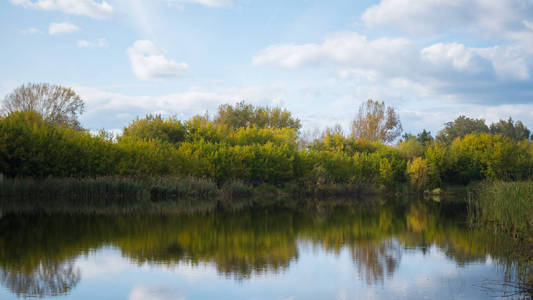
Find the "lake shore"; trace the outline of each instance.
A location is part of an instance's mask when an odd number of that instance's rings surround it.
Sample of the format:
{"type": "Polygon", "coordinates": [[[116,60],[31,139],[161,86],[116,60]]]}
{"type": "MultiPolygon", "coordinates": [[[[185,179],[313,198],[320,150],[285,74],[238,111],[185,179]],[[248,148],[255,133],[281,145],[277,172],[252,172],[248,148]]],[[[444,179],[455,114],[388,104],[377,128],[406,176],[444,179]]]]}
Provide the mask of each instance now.
{"type": "Polygon", "coordinates": [[[43,213],[47,214],[60,213],[116,214],[149,212],[153,213],[170,214],[185,211],[193,207],[201,211],[222,208],[233,210],[245,207],[293,206],[311,199],[326,202],[330,199],[356,199],[382,197],[388,198],[408,195],[440,201],[444,197],[456,197],[466,198],[467,187],[458,186],[422,192],[414,190],[407,185],[399,185],[395,188],[383,188],[370,183],[360,184],[317,183],[312,185],[302,181],[293,181],[277,185],[263,183],[256,185],[234,180],[219,185],[208,179],[165,177],[143,177],[102,176],[93,178],[57,178],[51,177],[42,179],[22,178],[5,178],[0,184],[0,202],[5,212],[26,213],[43,213]]]}

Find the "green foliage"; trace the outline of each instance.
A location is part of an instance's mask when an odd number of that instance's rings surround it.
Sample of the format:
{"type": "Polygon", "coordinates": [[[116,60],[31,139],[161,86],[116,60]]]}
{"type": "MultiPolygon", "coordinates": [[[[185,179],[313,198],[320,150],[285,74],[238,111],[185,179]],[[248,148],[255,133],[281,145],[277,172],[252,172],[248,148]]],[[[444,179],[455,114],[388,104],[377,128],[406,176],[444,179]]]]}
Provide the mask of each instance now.
{"type": "Polygon", "coordinates": [[[459,184],[468,184],[469,182],[487,179],[514,180],[519,180],[529,178],[531,174],[533,158],[530,143],[526,141],[517,142],[501,135],[496,135],[485,133],[480,134],[469,134],[461,138],[457,138],[448,146],[442,143],[435,143],[427,148],[425,156],[430,168],[430,185],[434,187],[439,186],[444,183],[459,184]]]}
{"type": "Polygon", "coordinates": [[[391,162],[385,158],[382,158],[379,163],[380,181],[383,185],[387,187],[391,187],[395,184],[394,177],[393,168],[391,162]]]}
{"type": "Polygon", "coordinates": [[[420,157],[418,157],[413,160],[408,162],[407,167],[407,173],[409,178],[410,184],[414,187],[419,191],[423,191],[427,188],[430,180],[430,168],[428,162],[420,157]]]}
{"type": "Polygon", "coordinates": [[[450,184],[466,184],[472,181],[487,179],[517,180],[530,178],[533,170],[533,147],[527,139],[518,141],[501,135],[485,134],[469,134],[450,143],[432,142],[427,138],[419,139],[412,136],[395,146],[344,136],[340,130],[327,131],[320,140],[316,140],[305,149],[298,150],[297,131],[291,128],[262,128],[255,126],[232,128],[212,122],[206,117],[197,116],[183,123],[173,118],[164,119],[159,116],[148,116],[144,119],[137,119],[126,128],[123,135],[115,139],[103,134],[93,135],[86,131],[58,126],[45,121],[36,111],[12,112],[0,120],[0,171],[8,177],[89,177],[111,175],[147,177],[156,176],[191,177],[212,180],[220,186],[228,182],[241,182],[257,186],[264,183],[281,186],[290,182],[297,182],[310,187],[341,185],[394,187],[408,181],[419,188],[432,188],[450,184]]]}
{"type": "Polygon", "coordinates": [[[377,141],[369,141],[361,138],[357,139],[352,136],[347,137],[338,132],[326,131],[322,136],[321,140],[316,140],[308,146],[308,149],[316,150],[321,151],[338,151],[346,153],[350,155],[354,155],[357,153],[373,153],[386,146],[377,141]]]}
{"type": "Polygon", "coordinates": [[[113,168],[115,151],[112,142],[99,137],[93,137],[87,132],[65,127],[57,127],[43,120],[41,115],[34,111],[14,112],[0,121],[0,160],[5,168],[3,172],[8,176],[33,176],[37,177],[52,176],[93,176],[99,174],[109,174],[114,172],[113,168]]]}
{"type": "Polygon", "coordinates": [[[533,182],[529,181],[519,182],[507,182],[498,181],[494,182],[485,182],[473,188],[471,195],[470,204],[474,220],[481,223],[486,226],[491,226],[498,230],[502,230],[512,234],[531,238],[533,231],[533,182]]]}
{"type": "Polygon", "coordinates": [[[404,141],[400,141],[398,144],[398,149],[405,159],[409,160],[409,161],[421,156],[424,154],[425,150],[424,146],[414,137],[410,137],[409,139],[404,141]]]}
{"type": "Polygon", "coordinates": [[[424,146],[426,146],[430,144],[434,141],[434,138],[432,136],[430,131],[426,131],[425,129],[420,133],[418,134],[416,138],[419,142],[421,144],[424,146]]]}
{"type": "Polygon", "coordinates": [[[149,140],[156,139],[160,141],[176,144],[184,141],[186,134],[186,129],[181,122],[174,117],[170,117],[164,120],[161,115],[153,115],[149,114],[143,119],[138,118],[123,129],[123,137],[136,137],[145,140],[149,140]]]}
{"type": "Polygon", "coordinates": [[[510,180],[521,179],[529,176],[527,168],[531,161],[530,156],[526,149],[518,147],[517,143],[506,137],[484,133],[485,134],[470,134],[461,139],[457,138],[449,148],[452,165],[451,169],[454,170],[457,179],[462,183],[467,183],[473,180],[490,179],[499,179],[510,180]]]}
{"type": "Polygon", "coordinates": [[[472,133],[485,133],[489,132],[489,129],[485,123],[485,120],[481,119],[472,119],[461,115],[455,120],[451,122],[446,123],[444,128],[437,137],[437,140],[448,144],[452,143],[456,138],[460,138],[472,133]]]}
{"type": "Polygon", "coordinates": [[[429,183],[430,187],[436,187],[441,186],[444,182],[448,182],[448,179],[452,179],[449,175],[451,167],[450,162],[448,150],[444,144],[436,142],[429,146],[426,151],[424,156],[428,164],[429,170],[429,183]]]}
{"type": "Polygon", "coordinates": [[[52,85],[45,83],[34,84],[30,83],[19,86],[4,98],[0,111],[6,115],[15,112],[20,112],[37,111],[46,121],[59,126],[67,126],[78,129],[81,129],[78,117],[85,111],[85,103],[72,89],[56,85],[52,85]]]}
{"type": "Polygon", "coordinates": [[[291,113],[285,109],[265,107],[256,107],[251,104],[247,104],[243,101],[234,105],[226,104],[220,106],[214,120],[215,124],[226,126],[230,128],[252,127],[254,126],[260,128],[290,128],[298,130],[301,126],[300,121],[292,117],[291,113]]]}
{"type": "Polygon", "coordinates": [[[500,134],[506,137],[516,140],[521,140],[525,139],[528,140],[530,135],[530,130],[520,121],[514,122],[511,116],[507,121],[501,120],[498,122],[490,125],[490,133],[495,134],[500,134]]]}

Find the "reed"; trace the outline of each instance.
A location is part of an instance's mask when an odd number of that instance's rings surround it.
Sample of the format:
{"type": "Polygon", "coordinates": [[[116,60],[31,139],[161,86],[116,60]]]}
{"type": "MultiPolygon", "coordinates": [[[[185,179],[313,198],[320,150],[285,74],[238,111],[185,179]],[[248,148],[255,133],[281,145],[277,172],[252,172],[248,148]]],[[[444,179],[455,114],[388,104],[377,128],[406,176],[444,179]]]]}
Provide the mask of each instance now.
{"type": "Polygon", "coordinates": [[[207,199],[217,196],[217,187],[214,182],[207,180],[188,178],[142,178],[111,176],[106,177],[84,178],[47,178],[43,179],[21,178],[9,178],[0,183],[0,194],[1,202],[4,207],[10,205],[42,207],[63,205],[84,207],[89,206],[97,207],[102,206],[113,206],[126,207],[138,204],[170,200],[191,199],[207,199]]]}
{"type": "Polygon", "coordinates": [[[219,184],[210,179],[201,179],[190,177],[147,177],[101,176],[101,177],[70,178],[50,177],[42,179],[28,178],[5,178],[0,183],[0,215],[7,212],[22,213],[30,212],[45,213],[87,213],[91,214],[110,213],[131,213],[154,212],[163,214],[193,207],[192,212],[196,206],[212,208],[220,207],[232,210],[238,208],[299,203],[303,199],[338,197],[357,198],[363,195],[378,193],[371,185],[340,184],[332,183],[324,184],[302,181],[291,181],[278,185],[263,183],[255,184],[239,180],[228,180],[219,184]]]}
{"type": "Polygon", "coordinates": [[[469,213],[472,221],[506,232],[515,236],[533,240],[533,181],[511,182],[496,181],[494,182],[483,182],[470,189],[469,198],[469,213]]]}

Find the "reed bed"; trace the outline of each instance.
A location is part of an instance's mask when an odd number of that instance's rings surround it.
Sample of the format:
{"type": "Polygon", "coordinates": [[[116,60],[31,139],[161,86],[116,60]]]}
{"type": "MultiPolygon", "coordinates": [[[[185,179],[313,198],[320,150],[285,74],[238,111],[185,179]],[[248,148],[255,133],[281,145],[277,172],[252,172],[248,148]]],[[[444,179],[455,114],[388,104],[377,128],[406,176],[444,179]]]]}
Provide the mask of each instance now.
{"type": "Polygon", "coordinates": [[[0,214],[9,212],[20,213],[68,213],[111,214],[152,212],[165,214],[180,211],[195,211],[198,206],[201,210],[219,208],[234,210],[243,207],[296,204],[302,199],[340,197],[357,198],[362,195],[372,194],[376,190],[362,185],[338,184],[316,185],[301,181],[288,182],[282,185],[277,185],[262,183],[256,185],[238,180],[230,180],[217,184],[214,180],[188,177],[142,177],[103,176],[81,178],[69,177],[65,178],[53,177],[39,179],[31,178],[5,178],[0,181],[0,214]]]}
{"type": "Polygon", "coordinates": [[[85,178],[48,178],[42,179],[22,178],[4,179],[0,184],[0,198],[3,205],[12,205],[41,207],[52,206],[63,206],[96,207],[109,206],[126,207],[147,203],[172,200],[191,199],[207,199],[214,198],[217,194],[217,186],[213,181],[189,178],[141,178],[110,176],[105,177],[85,178]]]}
{"type": "Polygon", "coordinates": [[[483,182],[472,188],[469,194],[469,207],[471,220],[479,223],[511,234],[530,239],[533,244],[533,181],[511,182],[496,181],[494,182],[483,182]]]}

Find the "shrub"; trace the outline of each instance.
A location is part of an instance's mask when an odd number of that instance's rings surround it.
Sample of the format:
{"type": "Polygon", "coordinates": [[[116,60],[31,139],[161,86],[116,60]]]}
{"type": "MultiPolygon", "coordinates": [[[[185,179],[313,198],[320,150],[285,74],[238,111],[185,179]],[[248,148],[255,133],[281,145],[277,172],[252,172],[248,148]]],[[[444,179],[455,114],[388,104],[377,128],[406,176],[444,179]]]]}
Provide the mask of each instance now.
{"type": "Polygon", "coordinates": [[[428,187],[430,177],[429,166],[427,161],[420,157],[416,157],[413,161],[408,162],[407,167],[407,171],[409,179],[411,186],[415,187],[418,191],[422,191],[428,187]]]}

